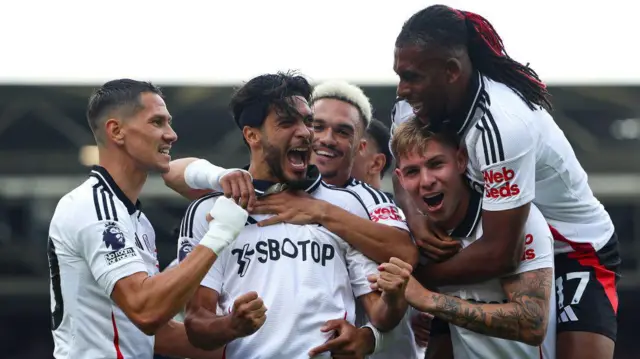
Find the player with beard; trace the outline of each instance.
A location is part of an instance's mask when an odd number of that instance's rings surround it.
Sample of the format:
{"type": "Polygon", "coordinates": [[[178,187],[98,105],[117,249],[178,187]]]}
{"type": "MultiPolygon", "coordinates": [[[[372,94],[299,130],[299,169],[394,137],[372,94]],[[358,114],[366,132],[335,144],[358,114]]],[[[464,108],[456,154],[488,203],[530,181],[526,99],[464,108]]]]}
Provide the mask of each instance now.
{"type": "MultiPolygon", "coordinates": [[[[469,153],[468,175],[474,188],[483,193],[483,237],[447,261],[429,264],[425,269],[432,284],[457,284],[474,283],[505,275],[515,269],[523,252],[521,239],[524,224],[533,203],[538,207],[551,227],[555,242],[555,263],[558,310],[558,358],[612,358],[616,340],[618,297],[616,288],[620,263],[617,236],[609,215],[590,189],[585,172],[577,159],[569,142],[548,111],[551,106],[546,88],[534,71],[509,57],[498,34],[488,21],[479,15],[441,5],[434,5],[419,11],[404,24],[395,44],[394,70],[399,75],[398,95],[412,105],[416,116],[433,131],[449,130],[458,134],[463,140],[469,153]]],[[[447,241],[432,240],[434,236],[425,226],[423,218],[398,186],[397,199],[403,206],[416,241],[433,253],[447,247],[447,241]]],[[[443,204],[443,194],[435,194],[423,200],[434,210],[443,204]]],[[[395,113],[400,120],[408,115],[395,113]]]]}
{"type": "MultiPolygon", "coordinates": [[[[261,227],[256,224],[272,215],[252,214],[232,247],[225,251],[203,281],[188,306],[185,324],[191,341],[206,350],[225,345],[226,358],[306,358],[331,350],[334,355],[364,355],[375,351],[381,331],[392,330],[402,318],[407,308],[404,298],[404,290],[412,268],[407,263],[391,272],[371,261],[326,227],[313,224],[289,223],[261,227]],[[343,329],[355,320],[355,298],[359,301],[372,322],[361,329],[343,329]],[[380,271],[381,292],[371,291],[366,277],[380,271]]],[[[288,74],[258,76],[241,87],[231,100],[231,110],[252,155],[249,170],[257,196],[261,199],[286,189],[298,190],[313,198],[330,202],[344,209],[347,213],[368,219],[367,209],[355,193],[323,183],[315,167],[307,167],[311,151],[311,110],[307,102],[311,95],[311,87],[303,77],[288,74]]],[[[184,260],[203,235],[204,223],[200,218],[223,194],[211,193],[191,203],[183,220],[178,247],[180,260],[184,260]]],[[[390,262],[401,262],[393,257],[390,262]]]]}

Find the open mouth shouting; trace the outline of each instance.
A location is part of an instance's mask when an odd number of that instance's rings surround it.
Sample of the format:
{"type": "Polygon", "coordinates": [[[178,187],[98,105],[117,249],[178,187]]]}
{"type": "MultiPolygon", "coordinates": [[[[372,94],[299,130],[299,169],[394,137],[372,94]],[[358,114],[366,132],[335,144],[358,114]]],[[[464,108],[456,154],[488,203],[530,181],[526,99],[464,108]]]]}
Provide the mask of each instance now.
{"type": "Polygon", "coordinates": [[[431,211],[435,211],[439,210],[442,206],[444,195],[441,191],[436,193],[428,194],[423,196],[423,200],[426,205],[428,210],[431,211]]]}
{"type": "Polygon", "coordinates": [[[300,147],[295,147],[288,150],[286,156],[289,164],[294,172],[304,172],[308,166],[310,154],[310,149],[305,146],[298,146],[300,147]]]}

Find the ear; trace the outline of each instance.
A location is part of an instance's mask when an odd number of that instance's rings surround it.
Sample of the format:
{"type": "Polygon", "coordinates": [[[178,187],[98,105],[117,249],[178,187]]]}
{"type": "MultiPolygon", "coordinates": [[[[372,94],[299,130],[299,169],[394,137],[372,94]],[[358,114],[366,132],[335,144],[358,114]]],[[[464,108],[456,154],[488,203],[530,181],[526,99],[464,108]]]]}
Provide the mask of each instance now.
{"type": "Polygon", "coordinates": [[[404,189],[404,181],[401,170],[399,168],[395,168],[394,171],[394,173],[398,179],[399,182],[402,188],[403,187],[404,189]]]}
{"type": "Polygon", "coordinates": [[[242,130],[242,131],[244,138],[251,148],[252,148],[259,144],[261,140],[261,134],[260,129],[247,126],[244,126],[242,130]]]}
{"type": "Polygon", "coordinates": [[[368,144],[366,139],[361,139],[359,144],[357,148],[357,152],[360,157],[365,157],[366,155],[367,148],[368,144]]]}
{"type": "Polygon", "coordinates": [[[465,146],[460,146],[456,152],[456,163],[457,169],[459,174],[464,174],[467,168],[468,160],[468,153],[465,146]]]}
{"type": "Polygon", "coordinates": [[[372,165],[370,166],[370,170],[375,172],[376,173],[380,174],[382,171],[386,163],[386,159],[384,154],[380,153],[376,153],[378,154],[373,155],[372,165]]]}
{"type": "Polygon", "coordinates": [[[448,84],[457,82],[461,75],[462,71],[462,63],[456,58],[451,58],[446,61],[445,67],[446,75],[446,80],[448,84]]]}
{"type": "Polygon", "coordinates": [[[105,137],[113,141],[119,145],[124,145],[124,139],[125,135],[121,121],[113,118],[106,120],[104,125],[105,137]]]}

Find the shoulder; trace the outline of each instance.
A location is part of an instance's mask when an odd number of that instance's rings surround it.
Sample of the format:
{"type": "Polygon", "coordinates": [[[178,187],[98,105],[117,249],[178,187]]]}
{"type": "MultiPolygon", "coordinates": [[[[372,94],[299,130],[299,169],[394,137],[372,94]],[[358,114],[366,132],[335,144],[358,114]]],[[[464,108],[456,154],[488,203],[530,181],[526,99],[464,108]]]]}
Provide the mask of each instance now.
{"type": "Polygon", "coordinates": [[[392,199],[384,192],[374,188],[367,184],[361,181],[354,179],[353,178],[346,188],[356,193],[367,207],[375,205],[379,205],[389,203],[393,203],[392,199]]]}
{"type": "Polygon", "coordinates": [[[81,228],[91,223],[104,221],[119,222],[128,217],[128,213],[125,205],[107,189],[101,186],[98,181],[93,178],[89,178],[83,183],[71,191],[61,198],[57,205],[51,222],[52,226],[64,226],[70,228],[81,228]]]}
{"type": "Polygon", "coordinates": [[[195,226],[206,222],[206,213],[208,213],[214,205],[216,201],[224,193],[220,192],[213,192],[206,194],[190,203],[185,212],[180,228],[180,237],[188,237],[192,238],[194,235],[193,230],[195,226]]]}
{"type": "Polygon", "coordinates": [[[329,185],[322,181],[321,184],[314,193],[314,197],[331,203],[340,206],[353,210],[359,206],[366,210],[366,206],[360,196],[354,191],[350,189],[329,185]]]}

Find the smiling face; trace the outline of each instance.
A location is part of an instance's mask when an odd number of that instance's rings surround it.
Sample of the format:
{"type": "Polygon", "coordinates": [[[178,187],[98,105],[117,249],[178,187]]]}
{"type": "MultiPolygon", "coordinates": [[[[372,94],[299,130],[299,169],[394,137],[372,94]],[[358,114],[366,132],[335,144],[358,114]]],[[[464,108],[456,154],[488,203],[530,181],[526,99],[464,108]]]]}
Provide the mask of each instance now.
{"type": "Polygon", "coordinates": [[[456,218],[462,203],[467,197],[467,190],[464,177],[467,161],[465,150],[455,148],[437,139],[437,137],[432,137],[424,144],[410,149],[397,157],[398,167],[395,171],[403,188],[407,191],[420,211],[427,216],[435,223],[449,229],[453,228],[460,219],[456,218]]]}
{"type": "Polygon", "coordinates": [[[139,95],[140,109],[131,116],[126,118],[109,118],[105,123],[106,132],[116,144],[130,156],[139,168],[145,171],[165,173],[169,171],[171,158],[169,154],[172,145],[177,139],[177,135],[171,125],[171,116],[162,97],[155,93],[147,92],[139,95]]]}
{"type": "Polygon", "coordinates": [[[313,123],[314,138],[313,143],[313,162],[318,168],[324,179],[335,185],[344,185],[350,176],[354,160],[359,152],[364,152],[365,142],[363,138],[364,126],[360,113],[356,107],[346,102],[330,98],[324,98],[314,102],[313,107],[314,118],[313,123]]]}

